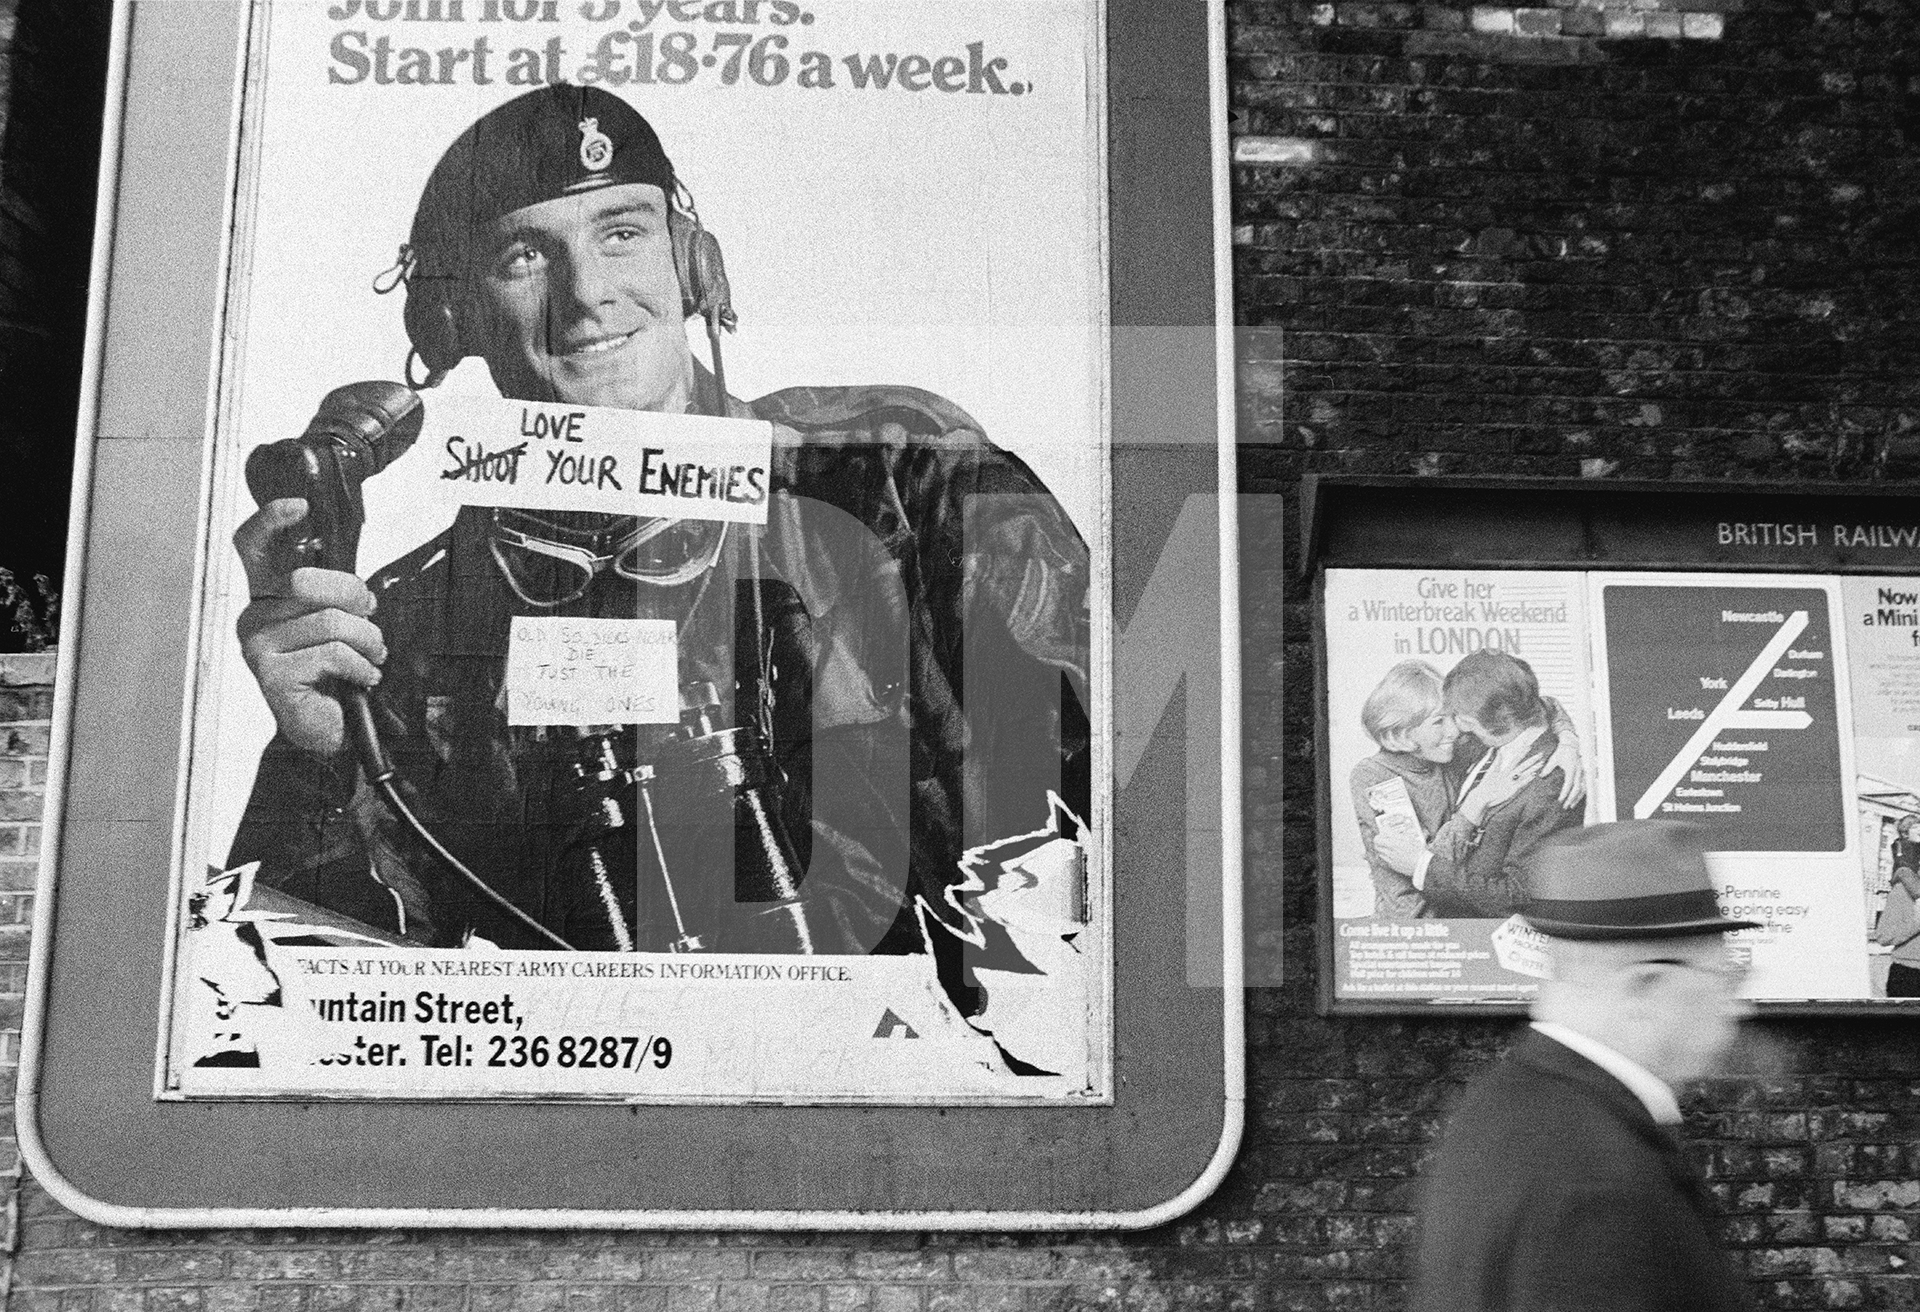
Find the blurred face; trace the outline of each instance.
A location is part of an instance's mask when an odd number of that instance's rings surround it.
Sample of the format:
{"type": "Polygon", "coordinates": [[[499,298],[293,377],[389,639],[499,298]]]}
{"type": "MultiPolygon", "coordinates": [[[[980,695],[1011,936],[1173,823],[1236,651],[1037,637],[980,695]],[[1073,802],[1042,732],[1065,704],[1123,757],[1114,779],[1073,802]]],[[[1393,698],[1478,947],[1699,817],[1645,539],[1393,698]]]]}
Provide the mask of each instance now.
{"type": "Polygon", "coordinates": [[[644,410],[683,411],[691,400],[693,373],[668,223],[668,201],[659,187],[635,182],[556,199],[515,210],[493,224],[478,283],[485,358],[501,393],[509,398],[644,410]]]}
{"type": "Polygon", "coordinates": [[[1653,967],[1640,998],[1647,1027],[1647,1067],[1671,1084],[1712,1074],[1734,1040],[1739,1022],[1751,1008],[1737,997],[1747,971],[1733,963],[1724,934],[1707,934],[1652,943],[1640,961],[1653,967]]]}
{"type": "Polygon", "coordinates": [[[1400,735],[1407,745],[1400,750],[1410,751],[1426,761],[1444,764],[1452,760],[1459,733],[1452,717],[1437,710],[1425,720],[1400,735]]]}

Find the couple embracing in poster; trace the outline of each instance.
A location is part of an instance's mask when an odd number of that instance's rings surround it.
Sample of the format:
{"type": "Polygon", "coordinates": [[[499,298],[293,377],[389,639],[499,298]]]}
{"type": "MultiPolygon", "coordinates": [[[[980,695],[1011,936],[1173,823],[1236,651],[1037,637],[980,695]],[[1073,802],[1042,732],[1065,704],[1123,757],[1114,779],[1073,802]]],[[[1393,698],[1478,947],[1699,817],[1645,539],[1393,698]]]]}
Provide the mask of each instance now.
{"type": "Polygon", "coordinates": [[[1577,731],[1562,705],[1543,694],[1530,664],[1505,652],[1484,648],[1467,654],[1444,674],[1424,660],[1407,660],[1392,667],[1364,701],[1360,720],[1379,750],[1359,762],[1351,773],[1351,792],[1375,894],[1375,914],[1398,918],[1506,918],[1527,899],[1524,858],[1550,834],[1582,824],[1585,783],[1577,731]]]}

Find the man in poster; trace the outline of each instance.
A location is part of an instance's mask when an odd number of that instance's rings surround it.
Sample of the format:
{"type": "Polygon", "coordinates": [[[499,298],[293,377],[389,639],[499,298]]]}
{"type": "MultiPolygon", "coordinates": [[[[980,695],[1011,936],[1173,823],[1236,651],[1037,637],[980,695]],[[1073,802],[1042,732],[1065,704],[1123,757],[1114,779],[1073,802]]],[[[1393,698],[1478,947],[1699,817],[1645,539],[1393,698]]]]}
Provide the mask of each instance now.
{"type": "Polygon", "coordinates": [[[1465,655],[1446,675],[1443,704],[1463,734],[1476,740],[1485,753],[1463,786],[1463,806],[1436,837],[1422,883],[1432,914],[1442,917],[1506,917],[1527,902],[1526,863],[1531,852],[1552,833],[1581,824],[1580,812],[1563,806],[1557,781],[1541,778],[1541,768],[1560,746],[1535,675],[1527,662],[1503,652],[1482,650],[1465,655]],[[1469,807],[1486,775],[1514,779],[1513,792],[1493,798],[1481,811],[1469,807]]]}
{"type": "Polygon", "coordinates": [[[768,524],[758,532],[712,521],[464,508],[451,529],[368,579],[289,560],[309,508],[296,499],[270,500],[235,535],[254,599],[238,623],[245,656],[277,721],[230,862],[259,861],[263,883],[422,945],[455,946],[474,938],[511,948],[935,953],[946,989],[967,1012],[962,940],[994,955],[1015,949],[971,912],[969,851],[1047,826],[1051,791],[1075,818],[1088,814],[1086,547],[1043,485],[948,401],[907,387],[787,389],[745,406],[692,357],[684,326],[690,314],[731,322],[719,262],[655,133],[629,105],[600,89],[552,85],[488,112],[455,141],[426,185],[402,261],[408,333],[433,382],[466,355],[480,355],[507,398],[674,413],[691,411],[771,420],[775,436],[768,524]],[[527,615],[666,619],[676,630],[683,723],[564,732],[507,723],[505,649],[511,619],[527,615]],[[373,689],[376,726],[417,829],[374,789],[351,747],[341,688],[373,689]]]}

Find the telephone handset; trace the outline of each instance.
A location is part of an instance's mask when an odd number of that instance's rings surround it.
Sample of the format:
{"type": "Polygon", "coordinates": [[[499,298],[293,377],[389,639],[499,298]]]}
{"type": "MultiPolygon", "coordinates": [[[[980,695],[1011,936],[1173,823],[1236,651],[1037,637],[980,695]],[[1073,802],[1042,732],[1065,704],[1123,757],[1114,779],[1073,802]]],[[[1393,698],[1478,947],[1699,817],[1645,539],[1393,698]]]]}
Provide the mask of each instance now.
{"type": "MultiPolygon", "coordinates": [[[[328,392],[301,436],[261,446],[250,452],[244,469],[248,488],[260,506],[281,498],[304,498],[309,510],[300,535],[286,544],[276,565],[287,572],[302,565],[354,573],[365,514],[361,485],[404,453],[418,438],[424,417],[423,402],[413,389],[387,381],[361,381],[328,392]]],[[[394,783],[396,772],[381,743],[367,690],[348,684],[338,691],[348,737],[370,785],[379,789],[391,809],[431,851],[484,896],[542,938],[565,950],[573,947],[501,895],[445,848],[414,814],[394,783]]]]}
{"type": "Polygon", "coordinates": [[[365,514],[360,484],[402,455],[419,438],[425,411],[419,394],[398,383],[363,380],[328,392],[302,436],[257,447],[247,457],[245,475],[250,491],[261,505],[278,498],[297,497],[307,500],[309,508],[305,535],[292,545],[300,563],[353,573],[365,514]]]}
{"type": "MultiPolygon", "coordinates": [[[[391,382],[363,380],[328,392],[302,436],[257,447],[247,457],[244,476],[258,505],[290,496],[306,500],[308,508],[302,536],[289,543],[290,558],[274,562],[288,571],[303,564],[354,574],[365,515],[361,485],[408,450],[420,434],[425,411],[419,396],[410,388],[391,382]]],[[[380,742],[366,691],[349,685],[340,696],[349,737],[371,783],[378,787],[395,773],[380,742]]]]}

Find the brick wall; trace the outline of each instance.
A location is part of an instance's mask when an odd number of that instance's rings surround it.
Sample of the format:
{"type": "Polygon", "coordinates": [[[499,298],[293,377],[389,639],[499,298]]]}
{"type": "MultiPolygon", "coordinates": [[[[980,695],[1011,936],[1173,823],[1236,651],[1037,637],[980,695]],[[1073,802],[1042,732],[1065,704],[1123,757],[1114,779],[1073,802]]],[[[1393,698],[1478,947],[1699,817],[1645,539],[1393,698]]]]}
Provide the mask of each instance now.
{"type": "MultiPolygon", "coordinates": [[[[0,1093],[10,1101],[16,1085],[21,1020],[47,772],[53,694],[55,653],[0,655],[0,1093]]],[[[0,1137],[0,1312],[4,1312],[12,1286],[12,1258],[17,1246],[21,1166],[10,1114],[0,1137]]]]}
{"type": "MultiPolygon", "coordinates": [[[[1246,488],[1293,500],[1307,470],[1713,478],[1906,479],[1920,464],[1920,13],[1906,0],[1587,0],[1572,4],[1234,3],[1235,206],[1246,488]]],[[[1502,1024],[1447,1019],[1330,1021],[1313,1015],[1311,676],[1304,591],[1289,571],[1294,542],[1264,526],[1248,534],[1248,853],[1255,932],[1287,939],[1285,983],[1250,998],[1250,1133],[1222,1191],[1192,1218],[1147,1235],[1042,1237],[109,1232],[73,1219],[28,1183],[13,1275],[12,1312],[402,1309],[642,1308],[673,1312],[1265,1312],[1296,1308],[1393,1309],[1403,1304],[1410,1188],[1448,1098],[1511,1034],[1502,1024]]],[[[1769,1307],[1920,1309],[1920,1031],[1887,1022],[1773,1023],[1744,1054],[1752,1074],[1690,1097],[1689,1127],[1736,1246],[1769,1307]]],[[[0,823],[0,874],[16,889],[31,831],[0,823]]],[[[0,927],[0,961],[17,961],[18,931],[0,927]]]]}
{"type": "MultiPolygon", "coordinates": [[[[1291,499],[1305,471],[1727,479],[1908,479],[1920,454],[1920,10],[1897,0],[1580,0],[1514,9],[1438,4],[1233,5],[1237,297],[1242,325],[1243,484],[1291,499]]],[[[1312,672],[1306,586],[1285,576],[1288,691],[1281,734],[1251,740],[1281,757],[1286,785],[1287,986],[1253,998],[1255,1131],[1235,1181],[1210,1211],[1265,1271],[1322,1282],[1267,1285],[1279,1306],[1399,1307],[1401,1208],[1444,1103],[1506,1037],[1497,1024],[1442,1020],[1328,1022],[1313,1016],[1312,672]]],[[[1742,1055],[1751,1078],[1722,1082],[1688,1099],[1688,1129],[1735,1243],[1767,1306],[1920,1308],[1915,1230],[1920,1210],[1920,1031],[1888,1022],[1765,1023],[1742,1055]]]]}

